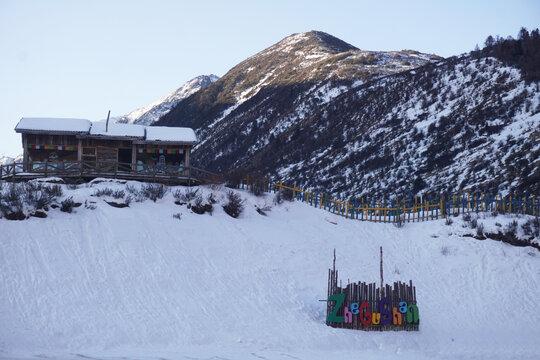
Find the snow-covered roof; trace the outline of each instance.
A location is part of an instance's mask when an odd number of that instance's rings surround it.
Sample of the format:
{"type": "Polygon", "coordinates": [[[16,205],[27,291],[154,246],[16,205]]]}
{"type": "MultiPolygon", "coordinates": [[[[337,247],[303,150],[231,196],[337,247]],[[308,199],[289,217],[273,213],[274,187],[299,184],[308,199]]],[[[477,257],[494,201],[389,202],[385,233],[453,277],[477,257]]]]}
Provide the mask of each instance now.
{"type": "Polygon", "coordinates": [[[133,124],[126,124],[110,123],[106,132],[106,122],[92,122],[88,120],[82,119],[52,118],[22,118],[14,129],[18,132],[27,132],[70,134],[76,134],[84,136],[97,137],[126,138],[136,139],[140,142],[162,142],[175,143],[196,144],[198,140],[192,128],[181,127],[146,126],[133,124]]]}
{"type": "Polygon", "coordinates": [[[94,136],[121,137],[138,138],[144,139],[145,135],[145,127],[140,125],[129,124],[125,124],[109,123],[107,131],[106,130],[106,122],[93,122],[90,131],[90,135],[94,136]]]}
{"type": "Polygon", "coordinates": [[[198,142],[197,138],[193,129],[185,127],[175,127],[153,126],[147,126],[146,129],[146,141],[151,142],[175,142],[192,143],[194,144],[198,142]]]}
{"type": "Polygon", "coordinates": [[[75,134],[88,133],[92,124],[90,120],[83,119],[61,118],[22,118],[15,128],[15,132],[43,132],[52,133],[75,134]]]}

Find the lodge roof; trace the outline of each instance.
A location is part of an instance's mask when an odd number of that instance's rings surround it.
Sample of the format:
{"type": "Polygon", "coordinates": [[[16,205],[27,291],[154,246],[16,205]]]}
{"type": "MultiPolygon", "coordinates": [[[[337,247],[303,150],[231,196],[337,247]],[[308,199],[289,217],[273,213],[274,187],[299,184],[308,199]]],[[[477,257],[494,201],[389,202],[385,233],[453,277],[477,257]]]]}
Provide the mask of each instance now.
{"type": "Polygon", "coordinates": [[[26,132],[49,133],[74,134],[81,134],[88,133],[92,125],[92,121],[84,119],[62,118],[22,118],[15,128],[15,132],[26,132]]]}
{"type": "Polygon", "coordinates": [[[105,122],[94,122],[84,119],[58,118],[22,118],[15,128],[15,132],[22,133],[61,134],[72,135],[77,135],[85,137],[95,137],[117,139],[132,139],[142,143],[159,142],[197,144],[198,140],[193,129],[184,127],[145,126],[132,124],[123,124],[109,123],[107,130],[105,122]]]}

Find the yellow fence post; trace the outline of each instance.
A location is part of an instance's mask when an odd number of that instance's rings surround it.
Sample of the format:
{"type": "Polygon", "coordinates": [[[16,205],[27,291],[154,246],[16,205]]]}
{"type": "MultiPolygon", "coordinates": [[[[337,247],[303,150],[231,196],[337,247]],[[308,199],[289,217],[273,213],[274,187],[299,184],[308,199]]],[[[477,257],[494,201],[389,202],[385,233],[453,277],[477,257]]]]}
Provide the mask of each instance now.
{"type": "Polygon", "coordinates": [[[467,212],[470,212],[470,193],[467,193],[467,212]]]}
{"type": "Polygon", "coordinates": [[[509,212],[512,213],[512,196],[509,196],[509,212]]]}
{"type": "Polygon", "coordinates": [[[279,193],[281,196],[282,188],[282,180],[280,180],[279,189],[279,193]]]}
{"type": "Polygon", "coordinates": [[[320,198],[321,196],[320,201],[320,208],[322,208],[324,194],[320,194],[320,198]]]}
{"type": "Polygon", "coordinates": [[[295,200],[296,186],[296,184],[294,184],[293,193],[293,200],[295,200]]]}
{"type": "Polygon", "coordinates": [[[440,210],[441,208],[440,218],[441,220],[444,216],[443,200],[443,199],[441,196],[440,203],[440,210]]]}
{"type": "Polygon", "coordinates": [[[526,212],[526,197],[523,197],[523,214],[527,213],[526,212]]]}
{"type": "Polygon", "coordinates": [[[310,191],[308,189],[307,192],[306,203],[310,203],[309,202],[310,191]]]}
{"type": "Polygon", "coordinates": [[[349,205],[350,206],[348,202],[346,204],[346,218],[348,218],[349,209],[349,205]]]}

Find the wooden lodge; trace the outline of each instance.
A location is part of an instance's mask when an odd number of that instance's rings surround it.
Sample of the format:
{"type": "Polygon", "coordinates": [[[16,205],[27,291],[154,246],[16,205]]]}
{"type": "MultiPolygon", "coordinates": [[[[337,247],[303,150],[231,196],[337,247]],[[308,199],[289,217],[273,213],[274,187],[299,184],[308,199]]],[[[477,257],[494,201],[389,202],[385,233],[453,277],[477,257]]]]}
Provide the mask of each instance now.
{"type": "Polygon", "coordinates": [[[22,135],[23,153],[23,161],[18,170],[14,163],[12,171],[4,169],[0,175],[3,179],[10,175],[29,178],[43,176],[113,177],[145,180],[152,179],[159,180],[170,179],[180,183],[185,180],[196,181],[201,174],[214,175],[190,166],[190,155],[192,147],[199,142],[192,128],[149,126],[96,122],[83,119],[43,118],[22,118],[14,130],[22,135]]]}

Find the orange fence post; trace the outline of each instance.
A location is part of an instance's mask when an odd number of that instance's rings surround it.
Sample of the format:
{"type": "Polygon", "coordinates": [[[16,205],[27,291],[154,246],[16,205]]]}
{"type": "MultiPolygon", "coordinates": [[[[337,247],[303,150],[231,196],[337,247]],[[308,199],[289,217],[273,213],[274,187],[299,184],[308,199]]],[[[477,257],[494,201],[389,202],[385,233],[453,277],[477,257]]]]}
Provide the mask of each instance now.
{"type": "Polygon", "coordinates": [[[320,201],[320,208],[322,208],[324,194],[320,194],[320,198],[321,196],[320,201]]]}
{"type": "Polygon", "coordinates": [[[512,196],[509,196],[509,212],[512,213],[512,196]]]}

